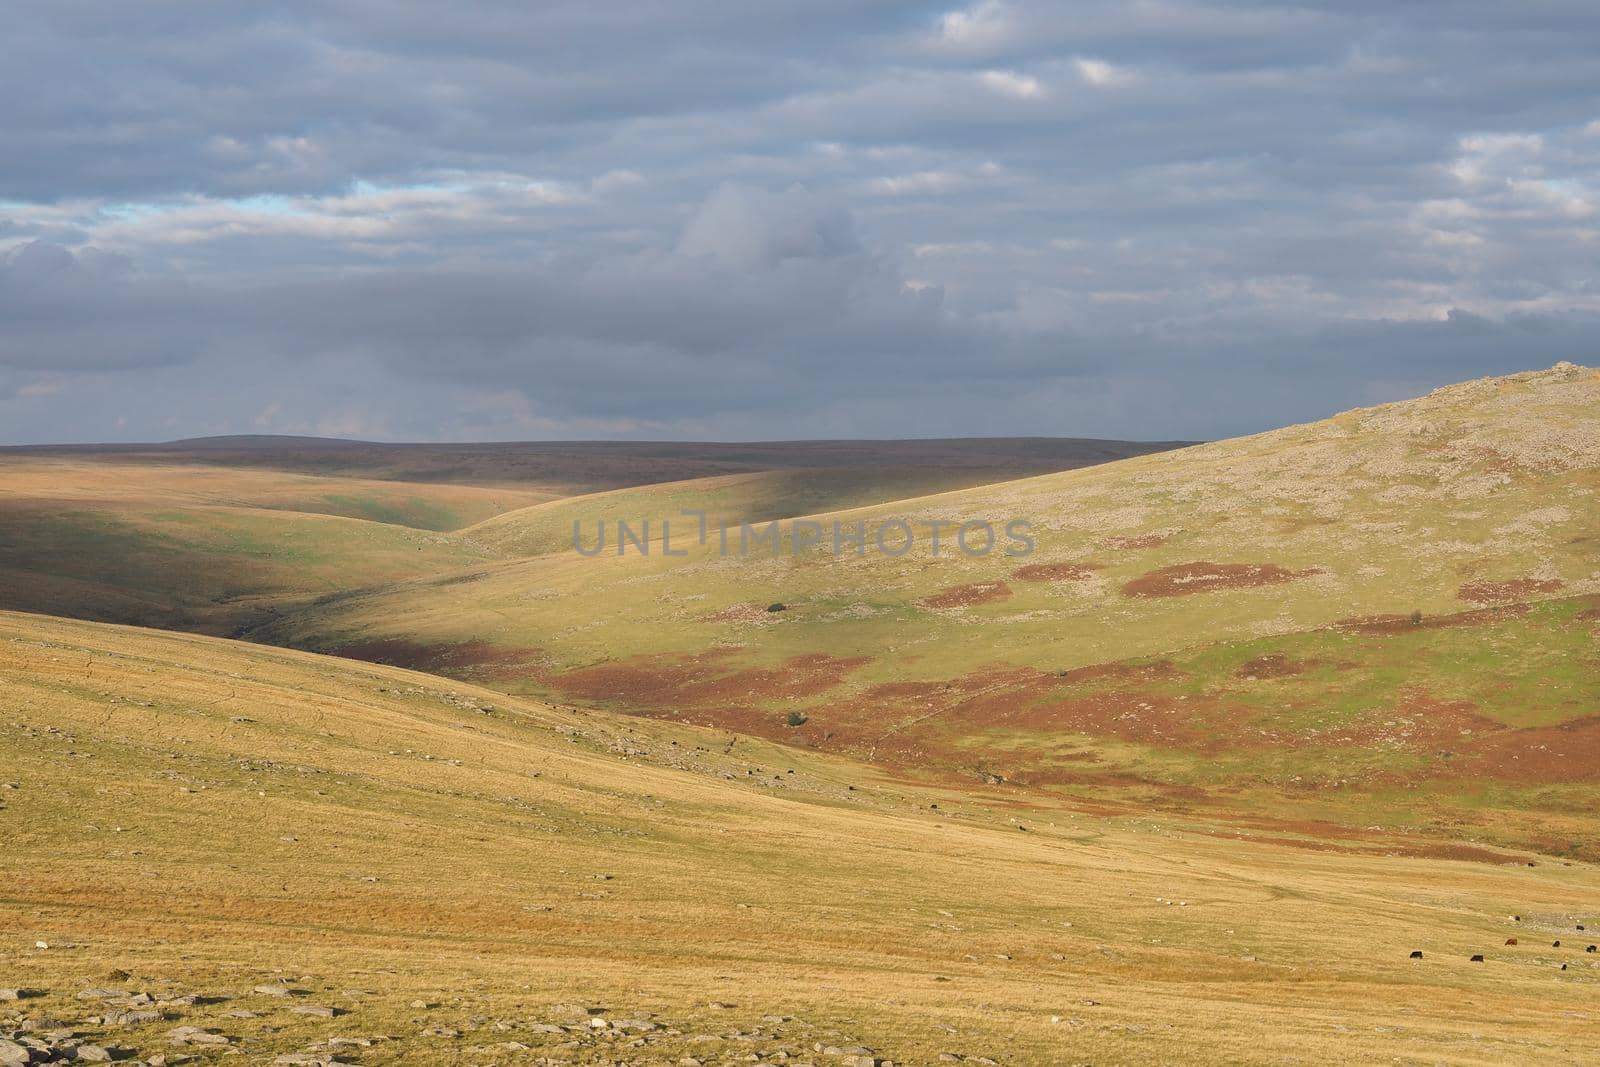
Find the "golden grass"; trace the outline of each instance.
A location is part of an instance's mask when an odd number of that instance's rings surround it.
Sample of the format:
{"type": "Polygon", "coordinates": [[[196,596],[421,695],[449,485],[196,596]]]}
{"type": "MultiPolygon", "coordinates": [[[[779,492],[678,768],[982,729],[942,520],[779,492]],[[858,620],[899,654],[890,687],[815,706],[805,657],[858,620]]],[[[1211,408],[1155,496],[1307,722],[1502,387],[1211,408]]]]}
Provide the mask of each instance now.
{"type": "Polygon", "coordinates": [[[48,996],[0,1006],[0,1017],[53,1015],[86,1034],[145,1054],[166,1051],[166,1031],[183,1024],[220,1028],[255,1062],[333,1035],[392,1038],[356,1051],[361,1062],[674,1062],[687,1053],[728,1064],[751,1048],[822,1061],[812,1044],[864,1044],[896,1062],[925,1063],[946,1051],[1011,1063],[1578,1062],[1600,1057],[1596,968],[1572,929],[1600,900],[1600,871],[1552,860],[1534,867],[1337,854],[1215,836],[1222,827],[1168,816],[1096,815],[996,788],[966,793],[918,785],[833,758],[709,731],[556,709],[409,672],[206,639],[0,613],[0,786],[0,927],[0,985],[44,988],[48,996]],[[76,993],[106,985],[237,998],[171,1010],[175,1018],[118,1032],[77,1024],[95,1008],[76,993]],[[537,1033],[523,1023],[560,1022],[572,1002],[620,1019],[648,1012],[668,1028],[647,1045],[537,1033]],[[311,1019],[250,988],[283,976],[348,1016],[311,1019]],[[766,1034],[756,1041],[689,1042],[736,1029],[766,1034]],[[444,1025],[460,1037],[422,1035],[444,1025]]]}

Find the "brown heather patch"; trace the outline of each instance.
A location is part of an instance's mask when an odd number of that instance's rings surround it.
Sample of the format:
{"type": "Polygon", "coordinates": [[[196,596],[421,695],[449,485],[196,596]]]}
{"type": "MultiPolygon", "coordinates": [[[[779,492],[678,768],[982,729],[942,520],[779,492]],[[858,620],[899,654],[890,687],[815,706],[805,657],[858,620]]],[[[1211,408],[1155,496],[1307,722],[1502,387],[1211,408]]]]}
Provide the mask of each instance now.
{"type": "Polygon", "coordinates": [[[1462,585],[1457,592],[1458,598],[1469,602],[1483,604],[1498,604],[1525,600],[1536,594],[1553,592],[1563,587],[1564,583],[1558,579],[1515,578],[1503,580],[1477,580],[1462,585]]]}
{"type": "Polygon", "coordinates": [[[1200,753],[1223,751],[1230,746],[1196,728],[1203,724],[1224,719],[1219,701],[1209,696],[1185,699],[1157,691],[1127,685],[1037,704],[1005,717],[1007,726],[1056,734],[1065,733],[1097,737],[1113,737],[1127,742],[1200,753]]]}
{"type": "Polygon", "coordinates": [[[1178,596],[1227,589],[1244,588],[1283,583],[1317,573],[1317,568],[1295,571],[1273,564],[1229,563],[1223,564],[1204,561],[1198,561],[1165,567],[1147,573],[1124,584],[1121,590],[1125,596],[1149,598],[1178,596]]]}
{"type": "Polygon", "coordinates": [[[1011,589],[1004,581],[987,581],[954,586],[945,589],[922,599],[919,604],[924,607],[938,609],[961,608],[1007,599],[1013,594],[1011,589]]]}
{"type": "Polygon", "coordinates": [[[1186,675],[1169,660],[1164,659],[1145,664],[1120,662],[1094,664],[1061,672],[1055,676],[1063,682],[1073,684],[1103,679],[1148,681],[1181,679],[1186,675]]]}
{"type": "Polygon", "coordinates": [[[1600,715],[1589,716],[1550,726],[1503,731],[1477,741],[1451,766],[1460,776],[1471,778],[1488,778],[1520,784],[1543,785],[1558,782],[1600,783],[1600,715]]]}
{"type": "Polygon", "coordinates": [[[1085,580],[1097,570],[1104,569],[1101,564],[1064,562],[1031,564],[1021,567],[1012,572],[1012,577],[1019,580],[1039,582],[1050,581],[1074,581],[1085,580]]]}
{"type": "Polygon", "coordinates": [[[1419,622],[1414,622],[1410,616],[1399,614],[1385,614],[1351,617],[1339,620],[1333,624],[1334,628],[1349,632],[1373,635],[1389,635],[1425,629],[1489,624],[1526,615],[1529,609],[1526,604],[1513,604],[1443,615],[1426,616],[1419,622]]]}
{"type": "Polygon", "coordinates": [[[1473,702],[1439,700],[1421,688],[1404,691],[1395,709],[1375,711],[1363,720],[1323,732],[1317,739],[1326,743],[1367,747],[1394,747],[1417,751],[1438,752],[1460,751],[1508,729],[1505,725],[1482,714],[1473,702]]]}

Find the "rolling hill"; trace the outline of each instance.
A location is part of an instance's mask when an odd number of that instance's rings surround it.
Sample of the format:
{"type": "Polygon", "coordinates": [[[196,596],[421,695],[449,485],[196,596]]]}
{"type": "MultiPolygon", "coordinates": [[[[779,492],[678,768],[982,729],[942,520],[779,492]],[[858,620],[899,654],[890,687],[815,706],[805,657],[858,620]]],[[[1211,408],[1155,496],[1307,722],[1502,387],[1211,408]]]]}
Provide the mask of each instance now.
{"type": "Polygon", "coordinates": [[[1428,1063],[1581,1062],[1600,1056],[1594,1001],[1600,970],[1575,927],[1596,922],[1600,883],[1595,867],[1390,837],[1381,848],[1162,813],[1105,813],[1036,796],[925,784],[833,756],[691,726],[556,708],[424,674],[206,638],[0,612],[0,1056],[166,1056],[191,1062],[527,1063],[1258,1062],[1398,1059],[1428,1063]]]}
{"type": "Polygon", "coordinates": [[[909,523],[918,536],[905,554],[795,549],[793,522],[774,551],[723,555],[715,535],[675,556],[637,551],[509,560],[333,598],[257,631],[266,640],[439,671],[543,699],[731,729],[960,780],[1020,783],[1108,802],[1322,820],[1353,827],[1410,828],[1596,858],[1587,829],[1600,748],[1600,373],[1565,363],[1548,371],[1478,381],[1308,425],[1034,478],[814,517],[820,527],[909,523]],[[954,523],[986,521],[998,529],[1019,518],[1031,523],[1032,554],[969,556],[948,550],[954,523]],[[946,550],[936,556],[925,530],[934,519],[946,523],[946,550]]]}
{"type": "Polygon", "coordinates": [[[0,607],[217,634],[233,633],[335,593],[417,577],[446,575],[488,561],[570,545],[569,512],[601,504],[564,505],[565,498],[610,500],[625,511],[699,501],[730,521],[777,518],[1142,454],[1170,445],[1068,439],[740,444],[573,443],[482,445],[394,445],[300,438],[246,437],[141,445],[0,449],[0,607]]]}

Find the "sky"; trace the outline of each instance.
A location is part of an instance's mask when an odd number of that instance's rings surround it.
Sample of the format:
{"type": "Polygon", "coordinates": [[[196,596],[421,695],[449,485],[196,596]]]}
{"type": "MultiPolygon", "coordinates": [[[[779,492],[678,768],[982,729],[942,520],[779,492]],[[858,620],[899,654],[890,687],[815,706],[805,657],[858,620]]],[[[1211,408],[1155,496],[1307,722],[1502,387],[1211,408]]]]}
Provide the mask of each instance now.
{"type": "Polygon", "coordinates": [[[1600,6],[1589,0],[1346,0],[1274,4],[1217,0],[980,0],[966,5],[828,0],[560,0],[448,4],[387,0],[218,4],[208,0],[11,0],[0,56],[0,443],[163,440],[220,433],[291,433],[387,440],[672,439],[1048,435],[1190,440],[1246,433],[1424,392],[1455,380],[1600,359],[1600,6]]]}

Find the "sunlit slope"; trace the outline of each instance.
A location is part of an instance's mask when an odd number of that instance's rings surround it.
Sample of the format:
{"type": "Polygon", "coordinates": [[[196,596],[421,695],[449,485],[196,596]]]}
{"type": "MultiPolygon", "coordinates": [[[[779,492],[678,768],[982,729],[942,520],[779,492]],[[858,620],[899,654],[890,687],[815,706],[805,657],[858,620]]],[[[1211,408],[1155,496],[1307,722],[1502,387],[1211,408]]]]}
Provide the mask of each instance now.
{"type": "Polygon", "coordinates": [[[277,607],[350,587],[458,569],[496,554],[443,532],[534,499],[520,491],[359,480],[198,466],[142,466],[92,459],[35,458],[13,454],[0,458],[0,607],[152,625],[220,631],[259,621],[277,607]]]}
{"type": "Polygon", "coordinates": [[[635,487],[556,500],[499,515],[461,531],[464,536],[509,555],[533,556],[572,551],[575,543],[590,551],[596,550],[600,528],[603,524],[608,546],[614,547],[620,522],[638,539],[660,541],[667,530],[671,549],[698,538],[702,517],[709,528],[857,508],[1007,479],[1003,469],[896,467],[883,466],[763,471],[635,487]]]}
{"type": "Polygon", "coordinates": [[[1413,1059],[1444,1063],[1581,1062],[1600,1056],[1593,1013],[1599,972],[1575,925],[1594,923],[1600,880],[1593,867],[1478,851],[1470,861],[1438,857],[1399,837],[1378,848],[1267,830],[1239,839],[1232,828],[1149,817],[1115,819],[1035,803],[1007,809],[1008,790],[929,791],[826,756],[668,724],[562,712],[419,674],[207,639],[0,613],[0,975],[32,995],[0,1006],[0,1020],[63,1020],[25,1032],[148,1054],[218,1056],[221,1045],[174,1049],[170,1033],[184,1025],[214,1032],[255,1063],[291,1051],[380,1063],[665,1062],[818,1057],[816,1044],[921,1064],[946,1053],[1011,1062],[1209,1063],[1413,1059]],[[158,1017],[107,1025],[116,997],[149,991],[158,1017]]]}
{"type": "Polygon", "coordinates": [[[683,558],[562,555],[484,568],[456,585],[406,585],[330,604],[266,631],[271,638],[448,670],[506,686],[649,714],[687,717],[883,758],[905,741],[909,760],[939,749],[938,763],[975,773],[1000,763],[994,731],[1010,725],[1009,748],[1036,749],[1041,736],[1098,739],[1093,751],[1015,761],[1060,780],[1106,768],[1167,787],[1185,786],[1197,758],[1254,747],[1257,736],[1295,739],[1295,750],[1340,747],[1341,728],[1372,720],[1343,746],[1362,758],[1236,767],[1236,783],[1341,782],[1366,758],[1381,781],[1395,781],[1455,746],[1394,745],[1382,731],[1408,708],[1442,701],[1499,726],[1577,729],[1570,759],[1549,768],[1554,782],[1582,781],[1596,742],[1583,723],[1597,710],[1593,597],[1600,585],[1600,374],[1566,364],[1545,372],[1468,383],[1419,398],[1279,431],[1081,470],[825,517],[872,528],[894,519],[1031,523],[1037,550],[1025,558],[949,553],[933,559],[925,533],[907,556],[806,553],[721,558],[715,538],[683,558]],[[1205,664],[1274,653],[1273,640],[1305,643],[1296,656],[1322,662],[1324,682],[1348,660],[1337,684],[1304,684],[1294,707],[1270,704],[1262,722],[1249,673],[1214,672],[1205,664]],[[1205,706],[1169,706],[1141,679],[1139,666],[1187,657],[1194,666],[1168,666],[1205,706]],[[1101,674],[1133,676],[1086,693],[1085,667],[1133,663],[1101,674]],[[1411,642],[1432,652],[1395,656],[1411,642]]]}

